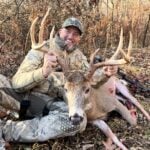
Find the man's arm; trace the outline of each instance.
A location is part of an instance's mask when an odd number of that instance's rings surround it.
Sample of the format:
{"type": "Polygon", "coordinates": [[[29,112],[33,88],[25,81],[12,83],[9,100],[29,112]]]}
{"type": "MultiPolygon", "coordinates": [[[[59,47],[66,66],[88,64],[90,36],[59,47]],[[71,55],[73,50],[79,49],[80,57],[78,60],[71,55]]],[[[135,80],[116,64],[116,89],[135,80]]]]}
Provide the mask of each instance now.
{"type": "Polygon", "coordinates": [[[47,79],[45,78],[51,73],[52,67],[56,65],[56,56],[52,56],[48,54],[43,55],[45,54],[43,53],[35,50],[31,50],[27,55],[22,63],[19,68],[16,74],[13,76],[12,81],[12,85],[15,90],[19,92],[23,92],[31,89],[39,84],[43,81],[47,79]],[[53,63],[54,60],[54,65],[53,63]],[[44,60],[44,64],[43,62],[44,60]]]}
{"type": "Polygon", "coordinates": [[[12,81],[12,86],[16,91],[21,92],[28,90],[36,86],[40,81],[44,80],[44,77],[42,73],[42,68],[40,66],[42,62],[41,62],[43,55],[42,53],[34,50],[30,50],[28,54],[26,56],[19,68],[15,75],[13,76],[12,81]]]}

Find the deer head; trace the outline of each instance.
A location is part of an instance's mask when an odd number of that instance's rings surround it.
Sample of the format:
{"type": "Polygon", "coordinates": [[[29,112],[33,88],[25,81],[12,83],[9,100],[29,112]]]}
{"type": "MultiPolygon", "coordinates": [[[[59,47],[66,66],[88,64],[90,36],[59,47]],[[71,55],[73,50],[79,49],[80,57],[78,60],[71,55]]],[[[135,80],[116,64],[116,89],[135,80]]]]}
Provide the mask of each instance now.
{"type": "Polygon", "coordinates": [[[69,72],[68,76],[66,76],[66,82],[64,86],[65,91],[65,95],[67,99],[69,111],[69,116],[70,122],[71,120],[73,124],[77,124],[83,120],[83,116],[85,115],[84,110],[85,102],[88,98],[90,94],[90,90],[91,88],[89,80],[86,79],[83,72],[79,71],[75,71],[73,72],[69,72]]]}
{"type": "Polygon", "coordinates": [[[68,62],[67,61],[67,57],[64,61],[62,58],[57,59],[62,68],[66,79],[64,87],[65,91],[65,95],[68,103],[69,113],[69,117],[73,124],[79,124],[83,119],[84,114],[85,116],[85,110],[89,103],[91,97],[94,96],[93,88],[92,88],[91,84],[91,80],[94,73],[98,68],[105,66],[116,65],[120,65],[128,63],[130,60],[130,54],[132,39],[132,34],[130,34],[130,39],[128,52],[126,55],[125,53],[122,49],[123,41],[123,31],[121,30],[120,40],[119,45],[116,52],[115,53],[109,60],[95,64],[94,63],[93,64],[95,55],[98,53],[99,49],[94,52],[91,56],[89,70],[85,73],[80,70],[70,71],[68,62]],[[121,52],[125,58],[116,60],[116,58],[119,52],[121,52]]]}

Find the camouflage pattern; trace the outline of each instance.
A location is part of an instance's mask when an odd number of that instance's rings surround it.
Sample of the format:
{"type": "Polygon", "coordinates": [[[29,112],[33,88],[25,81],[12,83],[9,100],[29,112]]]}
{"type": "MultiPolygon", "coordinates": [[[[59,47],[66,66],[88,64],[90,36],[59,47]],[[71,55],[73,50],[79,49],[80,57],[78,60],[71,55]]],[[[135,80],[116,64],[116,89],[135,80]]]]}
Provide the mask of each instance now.
{"type": "Polygon", "coordinates": [[[13,112],[14,110],[14,112],[17,111],[15,112],[19,111],[20,107],[20,103],[13,97],[9,94],[6,94],[11,92],[9,89],[11,89],[12,89],[11,84],[9,79],[4,76],[0,74],[0,109],[1,113],[8,114],[8,116],[11,111],[13,112]],[[7,91],[6,93],[6,89],[8,89],[8,90],[7,91]]]}
{"type": "Polygon", "coordinates": [[[3,123],[0,119],[0,150],[5,150],[5,142],[3,138],[2,139],[3,134],[2,131],[3,123]]]}
{"type": "Polygon", "coordinates": [[[37,117],[31,120],[21,121],[18,122],[9,120],[6,123],[2,128],[3,132],[3,136],[6,141],[26,142],[41,142],[45,141],[49,139],[53,139],[61,137],[69,136],[73,136],[74,135],[78,132],[81,132],[86,129],[85,128],[87,123],[86,117],[85,116],[83,122],[79,125],[73,126],[69,120],[68,115],[68,108],[66,104],[66,103],[59,101],[61,102],[54,102],[51,106],[51,108],[48,115],[44,117],[37,117]]]}
{"type": "Polygon", "coordinates": [[[83,27],[82,23],[76,18],[73,17],[66,19],[63,24],[62,27],[64,28],[69,26],[73,26],[79,29],[79,30],[82,35],[83,31],[83,27]]]}

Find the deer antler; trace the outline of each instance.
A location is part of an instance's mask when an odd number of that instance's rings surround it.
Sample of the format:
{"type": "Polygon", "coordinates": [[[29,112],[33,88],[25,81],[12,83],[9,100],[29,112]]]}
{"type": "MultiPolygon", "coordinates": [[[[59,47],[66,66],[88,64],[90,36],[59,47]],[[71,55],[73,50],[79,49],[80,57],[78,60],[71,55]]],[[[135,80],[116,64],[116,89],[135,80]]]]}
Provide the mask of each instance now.
{"type": "Polygon", "coordinates": [[[70,64],[68,57],[67,59],[67,54],[65,50],[64,58],[60,57],[57,58],[58,63],[61,67],[65,76],[67,76],[69,71],[70,71],[70,67],[69,62],[70,64]]]}
{"type": "Polygon", "coordinates": [[[131,31],[130,33],[130,37],[129,41],[128,50],[127,54],[124,52],[122,48],[123,48],[123,30],[121,27],[120,39],[118,47],[116,51],[110,59],[113,60],[117,59],[117,57],[120,51],[121,53],[124,57],[124,59],[128,62],[130,62],[131,58],[130,54],[131,55],[132,44],[133,42],[133,37],[131,31]]]}
{"type": "MultiPolygon", "coordinates": [[[[31,25],[30,32],[32,47],[31,45],[32,49],[33,49],[42,51],[46,53],[49,51],[47,47],[44,47],[47,42],[45,40],[44,42],[44,37],[42,36],[44,36],[43,32],[44,34],[44,29],[46,20],[49,14],[51,8],[48,8],[48,9],[42,20],[40,27],[39,36],[39,40],[37,44],[35,40],[35,39],[34,35],[35,37],[35,26],[39,17],[36,17],[31,25]]],[[[50,35],[50,42],[53,37],[54,31],[54,27],[53,27],[51,32],[50,35]]],[[[49,44],[51,45],[51,41],[49,44]]]]}
{"type": "Polygon", "coordinates": [[[113,60],[117,59],[117,57],[120,51],[123,47],[123,29],[121,27],[120,38],[119,43],[116,51],[110,59],[114,59],[113,60]]]}
{"type": "Polygon", "coordinates": [[[131,58],[130,56],[132,47],[132,42],[133,40],[131,32],[130,33],[130,39],[128,48],[128,52],[126,55],[125,53],[122,49],[123,45],[123,29],[121,29],[120,38],[119,44],[117,49],[113,56],[108,60],[106,61],[94,64],[94,59],[96,55],[99,51],[99,49],[97,49],[91,56],[90,61],[90,65],[87,75],[86,73],[86,78],[89,79],[90,79],[96,70],[97,69],[104,66],[117,65],[122,65],[127,63],[130,62],[131,58]],[[123,54],[124,58],[125,59],[121,59],[115,60],[117,57],[119,53],[120,51],[123,54]]]}
{"type": "Polygon", "coordinates": [[[127,55],[124,56],[128,56],[124,59],[128,59],[129,62],[131,59],[131,53],[133,41],[133,37],[131,31],[130,33],[130,38],[129,42],[127,55]]]}

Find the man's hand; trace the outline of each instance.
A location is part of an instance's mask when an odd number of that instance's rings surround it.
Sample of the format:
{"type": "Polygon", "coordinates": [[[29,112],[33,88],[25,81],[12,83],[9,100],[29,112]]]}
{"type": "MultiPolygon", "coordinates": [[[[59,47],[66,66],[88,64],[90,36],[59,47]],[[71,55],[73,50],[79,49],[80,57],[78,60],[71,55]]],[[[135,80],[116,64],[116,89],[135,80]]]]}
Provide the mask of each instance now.
{"type": "Polygon", "coordinates": [[[53,68],[55,68],[58,64],[57,59],[57,55],[53,52],[48,52],[50,53],[46,53],[44,57],[44,63],[42,69],[44,77],[47,78],[49,75],[53,70],[53,68]]]}
{"type": "Polygon", "coordinates": [[[103,67],[104,74],[110,77],[111,76],[117,74],[118,68],[118,66],[105,66],[107,67],[103,67]]]}

